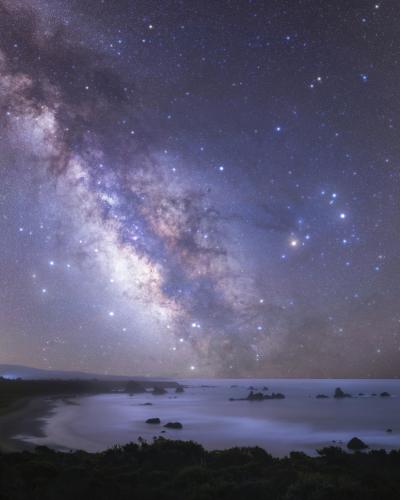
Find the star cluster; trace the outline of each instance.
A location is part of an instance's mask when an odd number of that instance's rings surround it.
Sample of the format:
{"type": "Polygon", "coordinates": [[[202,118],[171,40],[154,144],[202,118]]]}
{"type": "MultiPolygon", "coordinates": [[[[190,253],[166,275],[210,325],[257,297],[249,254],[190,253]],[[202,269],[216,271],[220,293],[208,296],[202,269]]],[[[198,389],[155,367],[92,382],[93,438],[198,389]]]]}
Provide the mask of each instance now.
{"type": "Polygon", "coordinates": [[[399,209],[399,70],[398,9],[395,2],[273,1],[212,1],[0,0],[0,324],[0,361],[62,369],[75,369],[108,373],[179,376],[396,377],[400,366],[399,209]]]}

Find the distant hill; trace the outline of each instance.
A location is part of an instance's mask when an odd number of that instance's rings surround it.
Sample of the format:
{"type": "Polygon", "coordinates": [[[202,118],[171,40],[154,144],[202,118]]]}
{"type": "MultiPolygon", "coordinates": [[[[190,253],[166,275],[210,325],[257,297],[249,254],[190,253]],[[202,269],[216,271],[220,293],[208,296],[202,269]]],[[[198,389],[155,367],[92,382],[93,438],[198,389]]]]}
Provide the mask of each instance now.
{"type": "Polygon", "coordinates": [[[110,380],[144,380],[148,381],[155,380],[164,380],[160,377],[155,378],[153,377],[121,376],[90,373],[75,371],[65,371],[40,369],[19,365],[14,365],[0,364],[0,377],[12,379],[20,378],[25,379],[35,379],[39,380],[48,379],[61,379],[65,380],[72,379],[91,380],[89,379],[110,380]]]}

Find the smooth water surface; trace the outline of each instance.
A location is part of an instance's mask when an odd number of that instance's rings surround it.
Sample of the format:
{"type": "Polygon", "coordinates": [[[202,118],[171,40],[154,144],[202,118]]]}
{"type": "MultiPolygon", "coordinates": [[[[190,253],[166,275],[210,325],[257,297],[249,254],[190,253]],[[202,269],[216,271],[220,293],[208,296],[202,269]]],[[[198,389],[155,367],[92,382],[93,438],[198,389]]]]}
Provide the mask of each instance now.
{"type": "Polygon", "coordinates": [[[98,451],[114,445],[135,441],[140,437],[150,441],[156,436],[197,441],[210,450],[238,446],[261,446],[274,455],[281,456],[295,450],[301,450],[313,455],[316,448],[332,445],[345,444],[352,436],[358,436],[372,448],[400,448],[400,380],[311,380],[307,379],[231,380],[179,380],[186,386],[184,394],[177,394],[171,389],[166,395],[156,396],[149,393],[130,396],[123,394],[111,394],[74,398],[73,404],[57,403],[51,416],[45,419],[44,430],[46,438],[22,437],[28,441],[62,448],[98,451]],[[246,398],[250,385],[260,390],[268,386],[269,392],[282,392],[287,397],[283,400],[249,401],[229,401],[229,398],[246,398]],[[331,397],[337,386],[357,397],[337,400],[331,397]],[[179,421],[184,425],[182,430],[164,429],[162,425],[170,421],[179,421]],[[146,424],[145,420],[152,417],[160,417],[161,425],[146,424]],[[330,399],[315,399],[318,393],[328,394],[330,399]],[[392,396],[386,399],[378,395],[383,391],[389,392],[392,396]],[[389,427],[393,433],[385,432],[389,427]],[[151,406],[143,405],[150,402],[151,406]]]}

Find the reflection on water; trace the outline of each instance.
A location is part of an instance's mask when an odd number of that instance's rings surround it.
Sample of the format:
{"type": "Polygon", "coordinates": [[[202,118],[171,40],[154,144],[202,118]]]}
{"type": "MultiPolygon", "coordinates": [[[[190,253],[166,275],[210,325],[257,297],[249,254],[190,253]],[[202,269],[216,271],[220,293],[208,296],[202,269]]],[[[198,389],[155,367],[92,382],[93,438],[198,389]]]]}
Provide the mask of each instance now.
{"type": "Polygon", "coordinates": [[[180,380],[181,383],[188,386],[183,394],[176,394],[172,390],[166,395],[139,394],[131,397],[124,394],[100,395],[76,399],[77,404],[58,403],[52,416],[46,419],[45,428],[46,438],[25,438],[36,443],[90,451],[98,451],[114,445],[135,441],[140,437],[150,441],[156,436],[198,441],[211,450],[236,446],[261,446],[274,455],[284,455],[293,450],[301,450],[312,454],[316,448],[347,442],[352,436],[358,436],[373,448],[400,448],[400,381],[392,380],[242,380],[180,380]],[[259,390],[268,387],[270,392],[282,392],[287,396],[284,400],[250,401],[228,401],[231,397],[236,398],[247,397],[249,385],[259,390]],[[337,386],[357,397],[339,400],[331,398],[337,386]],[[171,421],[179,421],[184,425],[182,430],[163,429],[163,424],[171,421]],[[145,424],[145,419],[159,416],[162,425],[145,424]],[[378,397],[382,391],[387,391],[393,396],[389,398],[378,397]],[[315,399],[316,394],[328,394],[330,399],[315,399]],[[393,433],[385,432],[389,427],[393,433]]]}

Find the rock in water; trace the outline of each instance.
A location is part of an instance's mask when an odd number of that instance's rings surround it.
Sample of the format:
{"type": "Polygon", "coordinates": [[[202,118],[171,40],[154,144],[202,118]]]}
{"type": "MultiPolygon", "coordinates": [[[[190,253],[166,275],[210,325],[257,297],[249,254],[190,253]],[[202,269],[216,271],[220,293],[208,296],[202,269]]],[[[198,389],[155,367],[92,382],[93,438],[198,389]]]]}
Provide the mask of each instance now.
{"type": "Polygon", "coordinates": [[[183,427],[183,425],[179,422],[169,422],[163,426],[166,428],[175,429],[182,429],[183,427]]]}
{"type": "Polygon", "coordinates": [[[146,423],[149,424],[160,424],[161,422],[159,418],[150,418],[146,420],[146,423]]]}
{"type": "Polygon", "coordinates": [[[262,392],[256,392],[250,391],[246,399],[250,401],[260,401],[274,399],[285,399],[285,395],[281,393],[272,393],[271,395],[260,393],[262,392]]]}
{"type": "Polygon", "coordinates": [[[368,448],[368,445],[367,445],[360,439],[356,437],[353,437],[347,444],[347,448],[351,449],[352,450],[363,450],[368,448]]]}
{"type": "Polygon", "coordinates": [[[352,396],[350,394],[343,392],[343,390],[339,387],[335,389],[334,398],[351,398],[352,396]]]}

